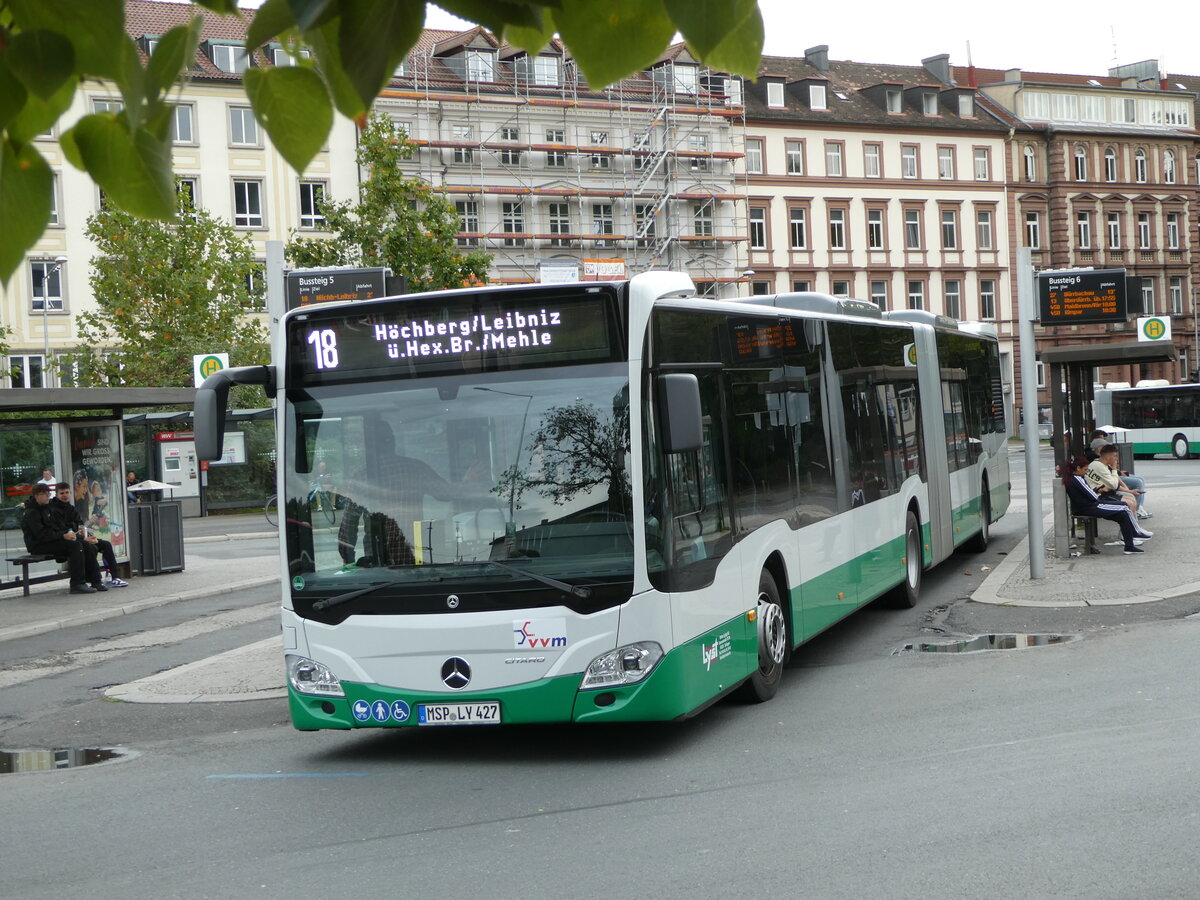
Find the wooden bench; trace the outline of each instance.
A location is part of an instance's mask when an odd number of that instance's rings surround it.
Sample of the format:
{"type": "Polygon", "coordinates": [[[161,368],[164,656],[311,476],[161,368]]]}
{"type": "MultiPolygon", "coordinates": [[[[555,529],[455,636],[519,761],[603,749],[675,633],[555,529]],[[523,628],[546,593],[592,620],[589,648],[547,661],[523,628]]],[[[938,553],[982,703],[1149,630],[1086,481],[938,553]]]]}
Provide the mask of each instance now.
{"type": "Polygon", "coordinates": [[[23,596],[30,596],[30,584],[37,584],[69,578],[69,572],[56,572],[29,578],[29,566],[41,562],[53,561],[57,558],[53,555],[39,554],[27,554],[19,557],[7,558],[7,562],[11,565],[20,565],[22,573],[19,579],[0,586],[5,588],[20,585],[23,590],[23,596]]]}

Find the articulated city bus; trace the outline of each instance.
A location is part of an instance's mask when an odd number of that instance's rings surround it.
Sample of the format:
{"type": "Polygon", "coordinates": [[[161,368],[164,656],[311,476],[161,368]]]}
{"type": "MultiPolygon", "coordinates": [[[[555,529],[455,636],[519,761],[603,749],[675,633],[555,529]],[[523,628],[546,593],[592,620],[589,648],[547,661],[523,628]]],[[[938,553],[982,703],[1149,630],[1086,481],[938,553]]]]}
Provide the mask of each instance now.
{"type": "Polygon", "coordinates": [[[300,729],[676,719],[692,715],[733,691],[760,702],[775,694],[792,649],[883,594],[906,606],[916,602],[924,571],[966,544],[981,550],[1010,499],[999,351],[994,333],[923,313],[881,314],[875,305],[807,293],[729,301],[699,299],[688,276],[660,271],[622,282],[484,288],[304,307],[285,315],[275,345],[276,366],[228,370],[208,379],[196,397],[197,446],[204,457],[218,456],[228,386],[234,382],[264,384],[276,396],[284,643],[292,721],[300,729]],[[331,473],[340,508],[334,524],[310,511],[311,484],[317,467],[331,473]]]}
{"type": "Polygon", "coordinates": [[[1135,457],[1169,453],[1179,460],[1200,452],[1200,383],[1168,386],[1139,387],[1114,390],[1104,389],[1095,391],[1094,406],[1096,423],[1117,426],[1127,431],[1113,435],[1115,441],[1132,444],[1135,457]]]}

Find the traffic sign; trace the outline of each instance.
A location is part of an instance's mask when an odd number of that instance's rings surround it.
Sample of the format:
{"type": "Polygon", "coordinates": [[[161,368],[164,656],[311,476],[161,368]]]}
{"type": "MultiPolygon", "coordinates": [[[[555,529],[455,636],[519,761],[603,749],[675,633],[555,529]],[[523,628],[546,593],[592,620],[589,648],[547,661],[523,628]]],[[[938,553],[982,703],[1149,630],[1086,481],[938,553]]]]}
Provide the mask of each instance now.
{"type": "Polygon", "coordinates": [[[1137,318],[1138,338],[1139,342],[1148,342],[1171,341],[1171,321],[1169,317],[1149,316],[1137,318]]]}
{"type": "Polygon", "coordinates": [[[229,353],[209,353],[193,355],[194,378],[196,388],[200,386],[207,377],[230,366],[229,353]]]}

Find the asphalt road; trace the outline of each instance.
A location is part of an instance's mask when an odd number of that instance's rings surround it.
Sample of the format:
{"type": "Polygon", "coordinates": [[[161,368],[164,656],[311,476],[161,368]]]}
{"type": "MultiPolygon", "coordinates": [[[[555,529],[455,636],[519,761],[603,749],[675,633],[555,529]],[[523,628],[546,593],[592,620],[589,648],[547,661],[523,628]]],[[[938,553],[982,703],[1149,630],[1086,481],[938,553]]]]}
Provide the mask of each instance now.
{"type": "MultiPolygon", "coordinates": [[[[1061,646],[983,654],[893,654],[904,642],[949,628],[969,633],[995,615],[1019,625],[1030,615],[1057,614],[1047,627],[1061,627],[1075,611],[986,610],[962,598],[1024,533],[1019,487],[1013,511],[997,525],[987,554],[957,556],[928,576],[916,610],[866,609],[798,651],[777,697],[764,706],[721,703],[689,722],[600,728],[549,727],[301,733],[291,730],[282,701],[160,706],[105,702],[99,689],[268,636],[277,628],[272,590],[165,607],[119,620],[0,646],[0,679],[35,663],[60,667],[1,687],[0,746],[122,746],[130,751],[121,761],[71,770],[0,776],[5,839],[0,844],[3,896],[20,898],[381,896],[602,897],[621,895],[768,897],[1196,897],[1196,748],[1200,734],[1200,621],[1153,603],[1159,615],[1121,622],[1081,622],[1084,639],[1061,646]]],[[[1200,463],[1163,462],[1154,483],[1200,476],[1200,463]]]]}

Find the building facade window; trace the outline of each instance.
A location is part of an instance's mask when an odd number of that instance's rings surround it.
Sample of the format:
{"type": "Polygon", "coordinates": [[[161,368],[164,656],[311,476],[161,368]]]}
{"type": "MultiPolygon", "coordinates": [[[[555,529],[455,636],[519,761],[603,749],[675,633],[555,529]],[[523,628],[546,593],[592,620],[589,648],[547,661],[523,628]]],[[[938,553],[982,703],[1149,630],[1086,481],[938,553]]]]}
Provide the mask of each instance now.
{"type": "Polygon", "coordinates": [[[912,208],[904,210],[905,249],[910,250],[921,250],[922,244],[921,210],[912,208]]]}
{"type": "Polygon", "coordinates": [[[944,288],[945,315],[955,319],[962,319],[961,296],[961,282],[956,279],[949,279],[945,281],[944,288]]]}
{"type": "Polygon", "coordinates": [[[550,245],[554,247],[568,246],[570,242],[565,236],[571,234],[570,204],[566,202],[552,202],[547,205],[547,210],[549,233],[555,236],[550,239],[550,245]]]}
{"type": "MultiPolygon", "coordinates": [[[[479,223],[479,217],[477,201],[471,200],[461,200],[455,202],[455,208],[460,221],[460,231],[469,235],[478,234],[480,230],[479,223]]],[[[461,237],[457,239],[458,246],[473,247],[478,245],[478,239],[474,237],[461,237]]]]}
{"type": "Polygon", "coordinates": [[[692,214],[693,232],[696,236],[710,238],[714,235],[713,205],[706,201],[693,203],[692,214]]]}
{"type": "Polygon", "coordinates": [[[897,89],[887,89],[885,92],[885,103],[888,114],[899,114],[903,112],[902,101],[902,92],[897,89]]]}
{"type": "Polygon", "coordinates": [[[466,50],[464,54],[465,62],[465,74],[466,80],[476,82],[495,82],[494,67],[495,56],[491,51],[475,50],[466,50]]]}
{"type": "Polygon", "coordinates": [[[170,137],[173,143],[194,144],[194,131],[193,126],[194,108],[192,104],[180,103],[174,108],[171,121],[170,137]]]}
{"type": "Polygon", "coordinates": [[[903,178],[914,179],[919,177],[919,171],[918,148],[916,145],[906,144],[901,146],[901,161],[902,165],[901,172],[903,178]]]}
{"type": "Polygon", "coordinates": [[[937,149],[938,171],[938,178],[944,180],[956,178],[955,168],[954,151],[954,147],[950,146],[939,146],[937,149]]]}
{"type": "Polygon", "coordinates": [[[510,236],[503,238],[503,245],[507,247],[515,247],[524,246],[525,239],[522,235],[525,231],[524,208],[523,201],[503,201],[501,208],[501,225],[502,231],[510,236]]]}
{"type": "Polygon", "coordinates": [[[251,107],[229,106],[230,143],[239,146],[259,146],[259,140],[256,121],[251,107]]]}
{"type": "Polygon", "coordinates": [[[973,152],[974,170],[974,178],[978,181],[985,181],[990,180],[990,150],[986,148],[975,148],[973,152]]]}
{"type": "MultiPolygon", "coordinates": [[[[611,168],[611,157],[608,153],[591,155],[591,168],[602,170],[606,170],[611,168]]],[[[598,146],[608,145],[609,141],[609,131],[590,131],[591,144],[598,146]]]]}
{"type": "Polygon", "coordinates": [[[15,389],[36,388],[45,387],[44,378],[44,357],[38,353],[29,355],[9,355],[7,372],[10,386],[15,389]]]}
{"type": "Polygon", "coordinates": [[[978,209],[976,212],[977,250],[994,250],[993,221],[993,212],[989,209],[978,209]]]}
{"type": "MultiPolygon", "coordinates": [[[[688,148],[691,153],[708,154],[708,136],[703,134],[689,134],[688,139],[688,148]]],[[[689,164],[692,172],[707,172],[709,168],[709,159],[705,156],[694,156],[689,158],[689,164]]]]}
{"type": "Polygon", "coordinates": [[[48,312],[60,312],[64,309],[62,272],[63,266],[52,260],[32,260],[30,263],[32,311],[40,313],[44,309],[48,312]]]}
{"type": "Polygon", "coordinates": [[[1037,182],[1037,159],[1035,150],[1032,146],[1026,145],[1023,152],[1025,181],[1030,182],[1037,182]]]}
{"type": "Polygon", "coordinates": [[[1151,249],[1151,228],[1150,213],[1138,213],[1137,219],[1138,237],[1138,247],[1142,250],[1147,250],[1151,249]]]}
{"type": "Polygon", "coordinates": [[[1081,249],[1090,249],[1092,245],[1091,236],[1091,213],[1087,211],[1079,211],[1076,215],[1077,247],[1081,249]]]}
{"type": "Polygon", "coordinates": [[[981,279],[979,283],[980,285],[980,315],[982,320],[994,320],[996,317],[996,283],[994,279],[981,279]]]}
{"type": "Polygon", "coordinates": [[[866,177],[877,178],[882,177],[882,148],[880,144],[874,143],[866,143],[864,146],[864,173],[866,177]]]}
{"type": "Polygon", "coordinates": [[[1154,279],[1150,277],[1142,277],[1141,282],[1142,314],[1144,315],[1151,316],[1156,314],[1155,301],[1154,279]]]}
{"type": "MultiPolygon", "coordinates": [[[[607,236],[614,235],[614,212],[612,203],[593,203],[592,208],[592,235],[607,236]]],[[[599,240],[597,246],[608,246],[612,244],[612,240],[599,240]]]]}
{"type": "Polygon", "coordinates": [[[234,199],[234,223],[236,227],[263,228],[264,224],[262,196],[262,183],[257,180],[235,179],[233,183],[234,199]]]}
{"type": "Polygon", "coordinates": [[[300,228],[321,228],[325,226],[326,222],[322,207],[325,196],[325,184],[320,182],[300,182],[299,186],[300,196],[300,228]]]}
{"type": "Polygon", "coordinates": [[[795,140],[786,140],[785,146],[786,170],[788,175],[804,175],[804,146],[803,141],[795,140]]]}
{"type": "Polygon", "coordinates": [[[243,46],[238,44],[211,44],[210,48],[211,56],[214,64],[223,71],[230,74],[240,74],[245,72],[249,64],[248,57],[243,46]]]}
{"type": "Polygon", "coordinates": [[[750,207],[748,211],[749,217],[749,236],[750,248],[754,250],[767,250],[767,210],[763,207],[750,207]]]}
{"type": "Polygon", "coordinates": [[[825,85],[809,85],[809,105],[812,110],[825,110],[828,108],[827,103],[827,90],[825,85]]]}
{"type": "MultiPolygon", "coordinates": [[[[455,146],[452,151],[452,162],[458,164],[470,164],[473,160],[473,149],[468,146],[455,146]]],[[[468,125],[453,125],[451,132],[453,141],[460,142],[473,142],[473,127],[468,125]]]]}
{"type": "Polygon", "coordinates": [[[1076,181],[1083,182],[1088,180],[1088,173],[1087,154],[1084,146],[1078,146],[1074,152],[1074,172],[1076,181]]]}
{"type": "Polygon", "coordinates": [[[925,286],[924,282],[916,280],[909,280],[907,284],[907,301],[909,309],[921,310],[925,308],[925,286]]]}
{"type": "Polygon", "coordinates": [[[838,208],[829,209],[829,242],[831,250],[847,250],[846,235],[846,210],[838,208]]]}
{"type": "Polygon", "coordinates": [[[831,292],[835,297],[848,298],[851,292],[849,280],[840,280],[833,280],[831,284],[831,292]]]}
{"type": "Polygon", "coordinates": [[[844,173],[843,159],[844,147],[843,143],[834,141],[827,141],[825,145],[826,175],[832,177],[841,177],[844,173]]]}
{"type": "Polygon", "coordinates": [[[645,203],[643,204],[635,204],[634,211],[636,235],[640,239],[646,239],[655,238],[656,231],[655,204],[645,203]]]}
{"type": "Polygon", "coordinates": [[[1172,315],[1183,315],[1183,278],[1179,276],[1171,276],[1169,282],[1169,289],[1171,309],[1172,315]]]}
{"type": "Polygon", "coordinates": [[[1034,249],[1040,249],[1041,245],[1040,240],[1040,214],[1037,212],[1025,212],[1025,246],[1034,249]]]}
{"type": "Polygon", "coordinates": [[[867,228],[868,248],[872,250],[885,250],[884,210],[879,208],[870,208],[866,211],[867,219],[867,228]]]}
{"type": "Polygon", "coordinates": [[[807,209],[800,207],[789,208],[789,238],[790,248],[794,250],[808,250],[807,233],[807,209]]]}
{"type": "Polygon", "coordinates": [[[763,153],[763,141],[760,139],[747,139],[745,145],[745,166],[748,174],[761,174],[764,172],[763,163],[764,158],[763,153]]]}
{"type": "Polygon", "coordinates": [[[560,82],[558,57],[553,56],[540,55],[533,58],[533,66],[534,84],[541,86],[557,86],[560,82]]]}
{"type": "Polygon", "coordinates": [[[1178,213],[1168,213],[1166,217],[1166,226],[1167,248],[1171,250],[1175,250],[1180,249],[1180,230],[1179,223],[1180,217],[1178,213]]]}
{"type": "Polygon", "coordinates": [[[1110,147],[1105,149],[1105,181],[1111,183],[1117,181],[1118,173],[1117,157],[1116,151],[1110,147]]]}
{"type": "Polygon", "coordinates": [[[1106,226],[1109,249],[1120,249],[1122,245],[1121,242],[1121,217],[1119,213],[1115,212],[1108,212],[1106,215],[1106,226]]]}
{"type": "Polygon", "coordinates": [[[886,311],[888,308],[887,299],[888,301],[888,282],[884,280],[872,280],[870,283],[870,300],[874,303],[882,310],[886,311]]]}
{"type": "Polygon", "coordinates": [[[1147,158],[1144,150],[1139,148],[1135,153],[1134,161],[1135,163],[1135,181],[1138,183],[1147,183],[1147,158]]]}
{"type": "Polygon", "coordinates": [[[1164,183],[1171,184],[1175,184],[1177,179],[1176,159],[1174,152],[1168,149],[1164,151],[1163,157],[1164,173],[1164,183]]]}
{"type": "Polygon", "coordinates": [[[959,250],[958,233],[958,215],[956,210],[944,208],[941,212],[941,230],[942,250],[959,250]]]}

